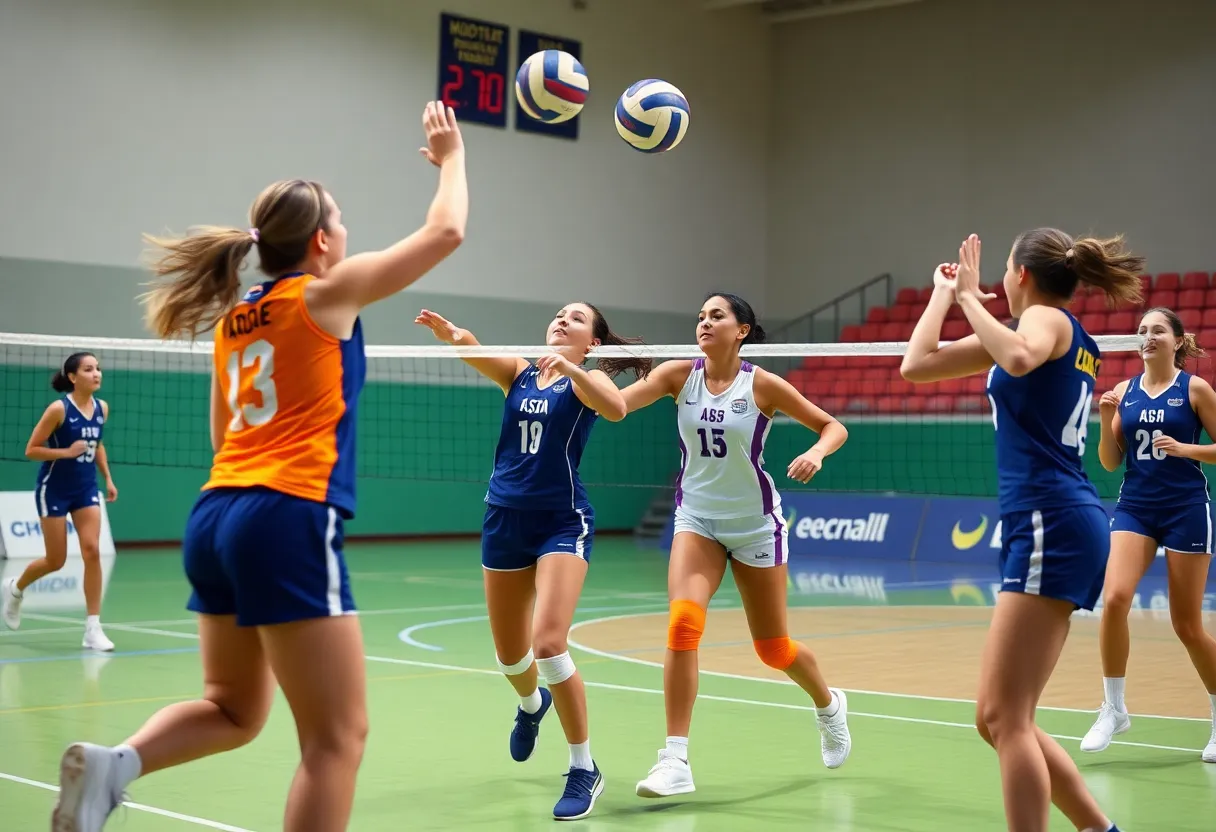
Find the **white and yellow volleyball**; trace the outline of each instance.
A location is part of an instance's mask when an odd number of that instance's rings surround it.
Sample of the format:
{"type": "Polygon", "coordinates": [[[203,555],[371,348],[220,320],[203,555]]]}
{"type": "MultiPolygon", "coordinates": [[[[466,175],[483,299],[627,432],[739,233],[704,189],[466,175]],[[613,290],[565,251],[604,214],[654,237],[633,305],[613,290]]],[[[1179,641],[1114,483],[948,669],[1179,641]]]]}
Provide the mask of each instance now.
{"type": "Polygon", "coordinates": [[[648,153],[661,153],[672,149],[682,141],[688,129],[690,112],[687,100],[681,91],[672,84],[656,79],[644,79],[630,86],[620,97],[615,108],[614,120],[619,136],[637,150],[648,153]]]}
{"type": "Polygon", "coordinates": [[[517,100],[524,113],[536,120],[553,124],[567,121],[575,117],[582,111],[589,92],[589,81],[583,66],[572,54],[559,50],[545,50],[531,55],[520,67],[517,73],[515,88],[517,100]]]}

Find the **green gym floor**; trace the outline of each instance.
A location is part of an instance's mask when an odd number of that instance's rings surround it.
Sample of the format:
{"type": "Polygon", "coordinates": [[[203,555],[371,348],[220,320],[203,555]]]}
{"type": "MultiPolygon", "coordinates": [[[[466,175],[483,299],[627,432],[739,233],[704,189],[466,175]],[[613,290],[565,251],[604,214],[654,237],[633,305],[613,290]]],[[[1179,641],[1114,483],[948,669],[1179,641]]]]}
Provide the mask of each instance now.
{"type": "MultiPolygon", "coordinates": [[[[831,683],[848,689],[853,757],[836,772],[823,768],[811,702],[755,660],[729,576],[714,605],[703,644],[703,677],[689,745],[697,792],[667,801],[642,800],[633,793],[664,741],[661,658],[665,631],[665,559],[659,550],[638,551],[629,538],[599,538],[572,639],[572,653],[588,684],[592,751],[607,781],[593,814],[576,828],[702,832],[706,830],[996,830],[1004,827],[997,759],[972,728],[975,663],[990,608],[957,605],[970,596],[926,584],[875,586],[815,572],[791,587],[791,632],[815,648],[831,683]]],[[[546,720],[534,759],[519,765],[508,757],[507,741],[517,700],[497,671],[483,605],[477,543],[351,544],[347,557],[367,643],[371,731],[355,803],[351,830],[545,829],[564,782],[568,753],[555,717],[546,720]]],[[[120,553],[107,586],[104,621],[117,649],[111,656],[85,655],[80,648],[82,610],[29,611],[19,632],[0,631],[0,830],[46,829],[60,752],[72,740],[119,743],[163,704],[195,697],[200,689],[195,625],[184,606],[187,591],[176,551],[120,553]]],[[[1125,832],[1216,829],[1216,767],[1198,759],[1209,733],[1205,698],[1165,621],[1156,615],[1136,624],[1128,692],[1133,712],[1148,711],[1103,755],[1086,755],[1076,750],[1101,696],[1095,621],[1079,619],[1038,721],[1076,757],[1092,790],[1125,832]]],[[[280,829],[283,802],[298,756],[291,715],[280,695],[264,733],[247,748],[138,780],[107,830],[280,829]]],[[[1072,828],[1055,812],[1051,829],[1072,828]]]]}

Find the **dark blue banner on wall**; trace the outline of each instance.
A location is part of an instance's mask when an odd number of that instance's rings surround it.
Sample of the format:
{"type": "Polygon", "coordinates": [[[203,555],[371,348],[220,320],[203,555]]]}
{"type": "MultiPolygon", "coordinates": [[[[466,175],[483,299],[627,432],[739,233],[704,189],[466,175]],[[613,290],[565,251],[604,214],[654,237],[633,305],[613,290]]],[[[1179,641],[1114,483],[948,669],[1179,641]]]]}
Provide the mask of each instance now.
{"type": "MultiPolygon", "coordinates": [[[[567,52],[581,63],[582,59],[581,42],[571,39],[561,38],[524,29],[520,29],[518,35],[517,68],[533,54],[547,50],[557,50],[567,52]]],[[[517,130],[574,140],[578,138],[581,115],[567,121],[556,123],[547,123],[534,119],[527,115],[517,101],[515,106],[517,130]]]]}

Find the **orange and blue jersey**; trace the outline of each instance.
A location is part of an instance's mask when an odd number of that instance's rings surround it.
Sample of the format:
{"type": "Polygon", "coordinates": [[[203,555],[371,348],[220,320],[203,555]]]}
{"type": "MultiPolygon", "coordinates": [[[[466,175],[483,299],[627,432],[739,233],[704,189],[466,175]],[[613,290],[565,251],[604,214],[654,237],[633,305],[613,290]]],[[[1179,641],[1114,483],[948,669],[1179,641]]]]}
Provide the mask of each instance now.
{"type": "Polygon", "coordinates": [[[262,487],[336,508],[345,519],[355,516],[355,446],[357,401],[366,376],[363,334],[357,319],[351,338],[342,340],[324,331],[310,316],[305,303],[305,288],[316,277],[296,271],[252,287],[234,309],[215,327],[214,367],[230,417],[204,489],[262,487]]]}

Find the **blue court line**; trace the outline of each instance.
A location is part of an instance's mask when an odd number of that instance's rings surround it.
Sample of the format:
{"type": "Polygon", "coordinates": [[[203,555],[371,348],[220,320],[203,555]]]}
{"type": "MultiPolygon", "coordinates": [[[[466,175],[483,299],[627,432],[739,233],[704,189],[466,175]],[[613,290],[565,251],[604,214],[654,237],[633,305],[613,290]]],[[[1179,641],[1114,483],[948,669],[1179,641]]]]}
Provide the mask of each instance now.
{"type": "Polygon", "coordinates": [[[96,657],[112,658],[178,654],[199,652],[197,646],[187,648],[175,648],[112,652],[82,651],[78,654],[55,656],[47,656],[6,659],[0,659],[0,665],[28,663],[70,662],[78,661],[83,658],[96,657]]]}

